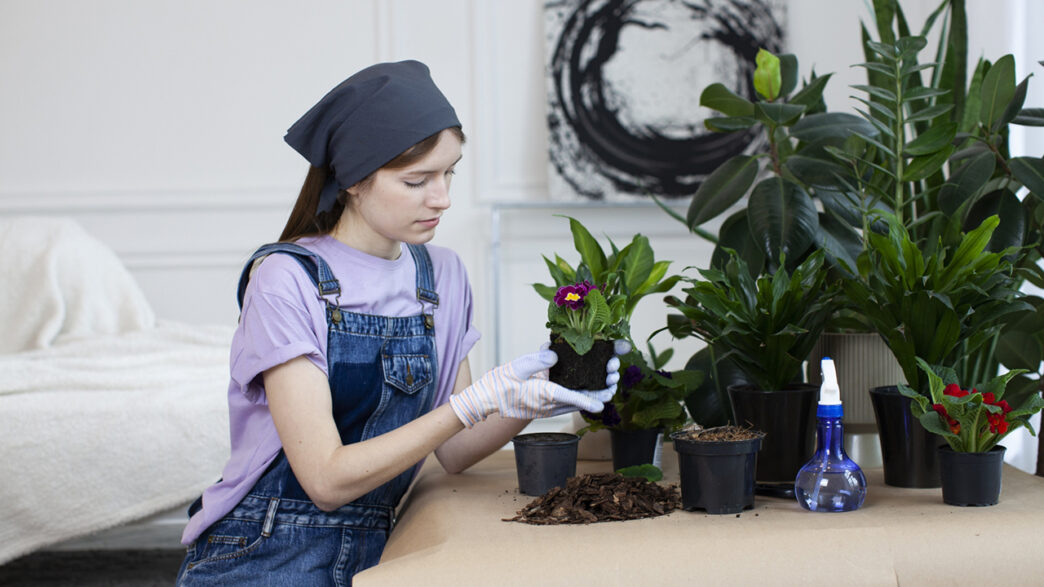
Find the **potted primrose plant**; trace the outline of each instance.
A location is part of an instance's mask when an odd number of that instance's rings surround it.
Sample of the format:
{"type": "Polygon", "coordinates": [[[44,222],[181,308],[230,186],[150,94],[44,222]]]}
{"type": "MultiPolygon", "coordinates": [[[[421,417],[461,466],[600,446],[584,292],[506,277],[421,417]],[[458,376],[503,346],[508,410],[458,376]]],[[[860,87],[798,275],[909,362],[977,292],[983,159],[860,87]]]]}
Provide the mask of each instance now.
{"type": "Polygon", "coordinates": [[[663,368],[673,355],[673,348],[657,353],[651,342],[647,341],[649,362],[641,351],[634,349],[621,356],[621,378],[615,395],[600,414],[580,412],[587,425],[580,433],[590,433],[608,429],[614,470],[645,464],[660,467],[660,445],[664,435],[681,428],[689,418],[682,403],[703,381],[703,372],[686,369],[668,371],[663,368]]]}
{"type": "Polygon", "coordinates": [[[911,400],[911,411],[927,431],[943,438],[947,444],[938,448],[943,501],[947,504],[961,506],[988,506],[998,504],[1001,487],[1002,468],[1006,447],[997,444],[1018,427],[1025,427],[1034,434],[1029,418],[1044,408],[1044,399],[1038,394],[1028,395],[1015,407],[1004,398],[1008,382],[1026,371],[1020,369],[1012,370],[970,390],[959,385],[953,368],[932,367],[919,357],[916,362],[929,379],[929,397],[904,385],[899,386],[899,392],[911,400]]]}
{"type": "MultiPolygon", "coordinates": [[[[722,270],[712,269],[700,270],[702,279],[687,278],[686,300],[668,297],[667,302],[682,314],[668,316],[668,328],[676,338],[695,336],[706,342],[712,354],[731,360],[742,372],[749,384],[729,385],[727,391],[734,415],[734,423],[739,426],[752,426],[766,434],[760,450],[757,480],[766,485],[766,491],[786,487],[792,488],[797,472],[811,457],[814,449],[815,406],[818,387],[803,383],[802,365],[835,308],[838,286],[829,280],[822,250],[814,252],[791,271],[786,268],[785,259],[781,259],[773,273],[754,278],[742,257],[730,250],[730,258],[722,270]]],[[[713,356],[711,366],[722,360],[713,356]]]]}
{"type": "Polygon", "coordinates": [[[605,365],[614,353],[614,343],[618,340],[630,340],[629,326],[631,317],[638,302],[647,295],[669,291],[681,276],[666,276],[670,261],[656,261],[648,238],[640,234],[634,235],[631,242],[621,249],[610,241],[611,251],[608,255],[587,229],[576,219],[568,217],[576,251],[580,254],[580,262],[574,267],[557,254],[554,261],[544,257],[554,285],[534,284],[535,291],[547,301],[551,348],[558,354],[559,360],[550,370],[550,380],[571,389],[596,390],[605,388],[605,365]]]}

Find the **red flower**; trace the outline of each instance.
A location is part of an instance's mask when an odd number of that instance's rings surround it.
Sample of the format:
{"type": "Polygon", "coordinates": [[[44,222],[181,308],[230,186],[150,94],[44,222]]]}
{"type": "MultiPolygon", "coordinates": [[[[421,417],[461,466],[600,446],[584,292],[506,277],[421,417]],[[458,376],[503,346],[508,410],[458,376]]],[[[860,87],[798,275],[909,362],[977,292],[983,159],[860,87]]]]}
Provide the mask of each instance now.
{"type": "Polygon", "coordinates": [[[996,405],[1002,408],[1003,412],[1001,413],[1005,414],[1009,413],[1012,409],[1006,400],[1001,400],[994,405],[996,405]]]}
{"type": "Polygon", "coordinates": [[[949,395],[953,397],[962,397],[967,396],[969,392],[960,388],[959,385],[951,383],[945,387],[943,392],[945,395],[949,395]]]}
{"type": "Polygon", "coordinates": [[[987,417],[989,423],[990,431],[997,434],[1003,434],[1007,432],[1009,425],[1003,414],[997,413],[999,414],[989,414],[987,417]]]}
{"type": "Polygon", "coordinates": [[[932,409],[937,412],[940,416],[947,424],[953,434],[959,434],[961,429],[959,422],[949,416],[944,406],[940,404],[932,404],[932,409]]]}
{"type": "Polygon", "coordinates": [[[995,395],[991,392],[987,392],[982,395],[984,403],[994,405],[996,400],[995,399],[995,395]]]}

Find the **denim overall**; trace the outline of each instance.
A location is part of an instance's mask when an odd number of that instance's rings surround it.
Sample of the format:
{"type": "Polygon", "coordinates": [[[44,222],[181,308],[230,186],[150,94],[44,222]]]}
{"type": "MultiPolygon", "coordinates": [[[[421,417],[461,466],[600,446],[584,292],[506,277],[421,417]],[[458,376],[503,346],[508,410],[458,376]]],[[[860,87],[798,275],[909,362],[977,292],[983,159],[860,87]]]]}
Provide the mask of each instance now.
{"type": "MultiPolygon", "coordinates": [[[[394,522],[394,511],[412,479],[413,468],[335,511],[323,512],[310,501],[292,471],[282,450],[271,465],[233,511],[204,531],[190,548],[179,575],[178,585],[350,585],[352,576],[378,562],[394,522]]],[[[408,317],[387,317],[344,312],[337,305],[340,285],[322,258],[298,245],[278,242],[260,247],[247,264],[239,283],[240,305],[253,260],[275,252],[291,254],[304,267],[325,301],[329,334],[327,356],[334,417],[344,445],[379,436],[430,411],[437,383],[433,309],[438,303],[430,257],[423,246],[408,245],[416,266],[417,292],[421,313],[408,317]]]]}

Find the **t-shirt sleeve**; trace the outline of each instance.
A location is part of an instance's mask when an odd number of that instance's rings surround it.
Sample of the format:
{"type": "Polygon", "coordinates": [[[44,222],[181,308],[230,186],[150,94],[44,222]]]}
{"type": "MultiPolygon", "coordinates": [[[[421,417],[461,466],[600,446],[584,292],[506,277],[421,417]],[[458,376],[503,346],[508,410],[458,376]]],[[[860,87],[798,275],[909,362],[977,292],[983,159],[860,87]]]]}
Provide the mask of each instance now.
{"type": "Polygon", "coordinates": [[[481,333],[475,326],[473,320],[474,309],[472,292],[466,269],[461,259],[451,250],[439,247],[428,247],[435,250],[431,253],[437,260],[437,266],[441,274],[437,276],[439,290],[449,298],[446,306],[450,315],[443,317],[450,329],[446,355],[440,362],[440,368],[446,370],[448,377],[437,395],[435,405],[440,405],[448,401],[461,363],[481,337],[481,333]]]}
{"type": "Polygon", "coordinates": [[[326,327],[323,303],[310,279],[294,258],[285,254],[273,254],[266,258],[256,267],[246,289],[238,330],[234,338],[230,365],[232,378],[252,402],[265,402],[262,374],[265,370],[304,355],[326,374],[327,370],[325,355],[326,327]]]}

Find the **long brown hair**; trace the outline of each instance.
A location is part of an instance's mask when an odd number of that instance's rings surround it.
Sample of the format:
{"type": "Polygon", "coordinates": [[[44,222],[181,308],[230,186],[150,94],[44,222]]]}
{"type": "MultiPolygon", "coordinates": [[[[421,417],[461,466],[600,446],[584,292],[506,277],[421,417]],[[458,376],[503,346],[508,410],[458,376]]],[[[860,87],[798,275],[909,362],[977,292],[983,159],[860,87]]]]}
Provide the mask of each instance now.
{"type": "MultiPolygon", "coordinates": [[[[329,167],[310,166],[298,197],[279,239],[283,242],[291,242],[305,236],[323,235],[333,231],[347,204],[348,194],[346,190],[339,190],[334,206],[328,211],[316,213],[319,197],[330,171],[329,167]]],[[[441,131],[413,145],[381,168],[396,169],[407,167],[428,155],[438,143],[441,131]]],[[[358,183],[364,190],[374,180],[375,171],[358,183]]],[[[460,126],[449,127],[462,143],[466,140],[460,126]]]]}

